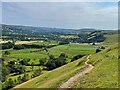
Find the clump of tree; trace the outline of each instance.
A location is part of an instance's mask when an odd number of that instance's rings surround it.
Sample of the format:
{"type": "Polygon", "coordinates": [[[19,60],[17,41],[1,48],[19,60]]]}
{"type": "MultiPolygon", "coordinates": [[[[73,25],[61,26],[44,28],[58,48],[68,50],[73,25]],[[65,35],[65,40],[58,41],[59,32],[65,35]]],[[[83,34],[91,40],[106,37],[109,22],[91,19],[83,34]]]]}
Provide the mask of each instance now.
{"type": "Polygon", "coordinates": [[[8,49],[13,48],[14,44],[11,42],[7,42],[9,43],[3,43],[2,45],[2,49],[8,49]]]}
{"type": "Polygon", "coordinates": [[[44,66],[46,61],[46,58],[43,58],[39,60],[39,62],[40,64],[38,65],[43,66],[44,66]]]}
{"type": "Polygon", "coordinates": [[[28,60],[24,59],[19,62],[20,63],[23,65],[28,65],[29,59],[28,60]]]}
{"type": "Polygon", "coordinates": [[[29,80],[29,75],[26,73],[24,73],[24,76],[22,78],[22,82],[24,82],[28,80],[29,80]]]}
{"type": "Polygon", "coordinates": [[[7,68],[4,64],[2,67],[2,82],[4,82],[7,78],[7,77],[10,73],[8,67],[7,68]]]}
{"type": "Polygon", "coordinates": [[[102,50],[100,49],[96,49],[96,53],[100,52],[102,50]]]}
{"type": "Polygon", "coordinates": [[[32,76],[32,78],[36,77],[40,75],[42,71],[41,69],[36,69],[38,70],[35,70],[32,76]]]}
{"type": "Polygon", "coordinates": [[[11,53],[9,51],[5,51],[4,54],[5,55],[9,55],[11,53]]]}
{"type": "Polygon", "coordinates": [[[61,66],[66,64],[66,56],[63,52],[58,58],[53,58],[55,57],[51,55],[50,58],[46,64],[47,68],[50,70],[54,69],[61,66]]]}
{"type": "Polygon", "coordinates": [[[17,50],[24,49],[26,48],[22,45],[15,45],[13,49],[17,50]]]}
{"type": "Polygon", "coordinates": [[[9,69],[10,73],[12,73],[21,74],[25,72],[25,67],[21,64],[15,61],[10,61],[10,63],[9,61],[7,66],[9,69]]]}
{"type": "Polygon", "coordinates": [[[71,62],[72,62],[79,59],[80,58],[81,58],[86,55],[76,55],[78,56],[74,56],[71,60],[71,62]]]}
{"type": "Polygon", "coordinates": [[[105,47],[101,46],[100,49],[105,49],[105,47]]]}
{"type": "Polygon", "coordinates": [[[59,44],[60,45],[69,44],[69,41],[63,40],[64,41],[60,41],[59,44]]]}

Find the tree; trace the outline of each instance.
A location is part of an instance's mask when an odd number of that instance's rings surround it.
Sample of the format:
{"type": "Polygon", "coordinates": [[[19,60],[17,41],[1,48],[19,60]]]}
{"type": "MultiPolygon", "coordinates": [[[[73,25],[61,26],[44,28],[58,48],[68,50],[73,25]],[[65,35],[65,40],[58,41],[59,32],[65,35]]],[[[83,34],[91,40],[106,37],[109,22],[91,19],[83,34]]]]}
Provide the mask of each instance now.
{"type": "Polygon", "coordinates": [[[64,57],[65,58],[66,57],[65,53],[61,53],[60,57],[64,57]]]}
{"type": "Polygon", "coordinates": [[[40,69],[36,69],[38,70],[35,70],[32,76],[33,78],[40,75],[42,70],[40,69]]]}
{"type": "Polygon", "coordinates": [[[24,74],[24,75],[22,79],[23,83],[24,82],[26,81],[29,80],[29,75],[25,73],[24,74]]]}
{"type": "Polygon", "coordinates": [[[15,73],[20,74],[24,72],[25,72],[25,68],[22,64],[18,63],[15,63],[15,61],[11,61],[7,63],[9,64],[7,65],[9,68],[10,73],[15,73]]]}
{"type": "Polygon", "coordinates": [[[55,60],[56,66],[57,67],[59,67],[66,64],[66,57],[65,53],[61,53],[61,55],[55,60]]]}
{"type": "Polygon", "coordinates": [[[20,75],[17,79],[19,84],[23,83],[22,82],[22,77],[20,75]]]}
{"type": "Polygon", "coordinates": [[[74,56],[71,60],[71,62],[79,59],[80,58],[81,58],[85,55],[76,55],[78,56],[74,56]]]}
{"type": "Polygon", "coordinates": [[[47,48],[45,46],[44,50],[47,52],[48,52],[47,48]]]}
{"type": "Polygon", "coordinates": [[[101,50],[100,49],[96,49],[96,53],[100,52],[101,50]]]}
{"type": "Polygon", "coordinates": [[[8,76],[10,72],[9,71],[7,67],[6,66],[2,66],[2,82],[4,82],[6,80],[7,76],[7,74],[8,76]]]}
{"type": "Polygon", "coordinates": [[[40,65],[44,65],[46,61],[46,58],[43,58],[39,60],[40,65]]]}
{"type": "Polygon", "coordinates": [[[18,50],[26,48],[22,45],[14,45],[14,48],[12,49],[18,50]]]}
{"type": "Polygon", "coordinates": [[[32,72],[34,68],[34,62],[32,62],[31,64],[32,72]]]}
{"type": "Polygon", "coordinates": [[[15,73],[21,74],[25,72],[25,67],[23,65],[19,64],[15,64],[14,67],[14,72],[17,72],[15,73]]]}
{"type": "Polygon", "coordinates": [[[14,81],[14,85],[17,85],[18,84],[16,78],[14,81]]]}
{"type": "Polygon", "coordinates": [[[105,49],[105,47],[101,46],[101,49],[105,49]]]}
{"type": "Polygon", "coordinates": [[[95,45],[95,43],[92,43],[92,45],[95,45]]]}
{"type": "Polygon", "coordinates": [[[23,59],[23,60],[19,62],[23,65],[28,65],[28,61],[25,59],[23,59]]]}
{"type": "Polygon", "coordinates": [[[46,63],[47,68],[51,70],[56,68],[56,65],[54,60],[48,60],[47,65],[46,63]]]}
{"type": "Polygon", "coordinates": [[[64,41],[59,42],[59,45],[69,44],[69,41],[68,40],[64,40],[64,41]]]}
{"type": "Polygon", "coordinates": [[[9,88],[12,88],[14,85],[14,81],[10,78],[9,77],[8,84],[9,88]]]}
{"type": "Polygon", "coordinates": [[[9,51],[5,51],[4,54],[5,55],[9,55],[11,53],[9,51]]]}
{"type": "Polygon", "coordinates": [[[54,56],[53,55],[49,55],[50,60],[51,59],[54,59],[54,56]]]}

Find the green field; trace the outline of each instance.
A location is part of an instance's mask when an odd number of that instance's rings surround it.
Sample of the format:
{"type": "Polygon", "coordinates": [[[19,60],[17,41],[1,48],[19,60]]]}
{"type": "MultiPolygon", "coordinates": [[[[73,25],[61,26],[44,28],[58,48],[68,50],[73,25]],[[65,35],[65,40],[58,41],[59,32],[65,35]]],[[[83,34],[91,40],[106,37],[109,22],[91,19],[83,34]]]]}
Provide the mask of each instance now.
{"type": "MultiPolygon", "coordinates": [[[[104,50],[99,53],[95,54],[92,54],[90,57],[90,59],[89,63],[93,64],[95,67],[91,73],[84,76],[78,79],[71,87],[76,88],[98,88],[96,87],[101,88],[117,88],[118,86],[118,54],[117,52],[118,48],[118,44],[114,44],[116,45],[111,46],[108,48],[104,50]]],[[[37,77],[31,81],[28,81],[27,83],[20,85],[14,88],[54,88],[58,87],[67,80],[71,77],[85,68],[85,64],[83,63],[87,60],[86,56],[80,59],[65,65],[61,67],[46,73],[41,75],[37,77]],[[83,62],[82,63],[79,67],[78,64],[79,62],[83,62]]]]}
{"type": "Polygon", "coordinates": [[[57,45],[59,43],[56,41],[50,40],[52,41],[37,41],[32,43],[32,44],[41,45],[57,45]]]}
{"type": "MultiPolygon", "coordinates": [[[[16,50],[10,49],[2,50],[2,53],[6,52],[4,51],[8,51],[11,53],[8,55],[3,56],[3,57],[5,60],[5,64],[12,60],[16,60],[21,59],[19,60],[25,59],[29,59],[31,60],[27,63],[31,64],[33,61],[36,65],[40,63],[39,60],[42,58],[47,58],[45,59],[49,60],[49,55],[53,55],[56,59],[61,53],[65,53],[67,55],[66,59],[68,63],[68,64],[62,66],[51,71],[46,70],[42,70],[42,74],[39,76],[28,81],[24,84],[24,83],[17,86],[14,88],[56,88],[66,81],[71,77],[75,75],[85,68],[86,67],[84,63],[87,59],[87,57],[90,53],[91,54],[89,63],[95,66],[95,67],[91,72],[90,74],[86,74],[86,75],[78,79],[71,87],[74,88],[97,88],[107,88],[109,87],[114,88],[118,87],[118,64],[118,44],[113,44],[118,42],[118,34],[107,34],[105,35],[106,39],[104,42],[94,45],[92,45],[85,43],[84,44],[72,43],[63,45],[59,45],[51,48],[47,48],[48,52],[47,52],[41,48],[39,49],[26,49],[16,50]],[[77,55],[81,55],[82,54],[87,55],[73,62],[70,62],[73,57],[77,55]],[[100,46],[105,46],[105,50],[102,51],[98,53],[95,53],[97,48],[102,47],[100,46]],[[79,65],[78,65],[81,61],[83,63],[79,65]]],[[[32,71],[31,66],[25,66],[25,69],[29,75],[29,79],[31,79],[31,75],[32,75],[35,69],[36,70],[41,67],[37,66],[34,66],[34,70],[32,71]]],[[[48,45],[57,44],[57,42],[52,41],[51,43],[49,42],[33,42],[33,44],[40,45],[45,44],[43,45],[48,45]]],[[[15,75],[13,73],[8,76],[7,80],[10,78],[14,79],[13,80],[18,78],[18,76],[22,76],[25,74],[15,75]]]]}
{"type": "Polygon", "coordinates": [[[50,54],[55,55],[59,55],[61,53],[65,53],[69,56],[74,56],[80,54],[88,54],[95,53],[96,47],[88,44],[69,44],[65,45],[62,45],[54,47],[49,49],[50,54]]]}
{"type": "Polygon", "coordinates": [[[19,87],[19,85],[16,87],[14,88],[53,88],[57,87],[56,88],[62,83],[69,79],[70,77],[74,76],[74,75],[82,70],[83,70],[83,69],[85,66],[84,62],[86,61],[86,57],[84,57],[80,59],[73,62],[67,64],[61,67],[56,69],[49,72],[45,72],[47,73],[41,75],[37,77],[31,81],[31,80],[26,82],[28,82],[28,83],[20,85],[19,87]],[[78,65],[80,61],[81,63],[82,61],[81,65],[78,65]]]}
{"type": "MultiPolygon", "coordinates": [[[[80,66],[77,66],[80,61],[83,60],[83,59],[81,59],[72,63],[69,64],[69,63],[71,60],[71,58],[77,55],[82,54],[86,54],[86,55],[90,54],[95,53],[97,47],[93,46],[94,45],[84,44],[67,44],[65,45],[61,45],[50,48],[48,48],[48,51],[49,55],[54,55],[54,57],[58,57],[61,53],[65,53],[67,56],[66,61],[67,59],[68,65],[66,66],[65,64],[63,67],[59,67],[63,69],[59,69],[58,67],[58,70],[56,69],[52,71],[44,70],[42,70],[42,75],[40,75],[41,78],[39,79],[43,82],[40,82],[40,86],[42,84],[46,84],[41,87],[44,87],[45,86],[46,88],[48,84],[49,83],[45,83],[47,82],[52,83],[49,87],[56,87],[62,83],[67,80],[72,76],[76,74],[78,72],[85,67],[84,65],[80,66]],[[53,78],[59,76],[60,74],[61,76],[57,78],[60,80],[59,82],[57,79],[55,79],[53,78]],[[64,72],[66,72],[65,74],[61,75],[64,72]],[[46,81],[44,81],[44,79],[48,80],[46,81]],[[48,76],[48,79],[45,79],[47,78],[48,76]],[[71,68],[66,68],[69,67],[71,68]],[[53,82],[50,81],[52,80],[53,82]],[[44,76],[45,74],[45,77],[44,76]]],[[[9,50],[4,50],[1,52],[5,53],[3,52],[8,51],[11,53],[8,55],[3,56],[5,60],[4,64],[6,64],[7,65],[9,61],[12,61],[20,59],[20,60],[25,59],[29,59],[31,60],[27,63],[32,64],[30,63],[34,62],[34,64],[39,64],[40,62],[38,61],[42,58],[46,58],[48,59],[49,57],[46,51],[41,49],[23,49],[19,50],[7,49],[9,50]]],[[[32,74],[33,76],[34,71],[38,69],[40,67],[38,66],[34,66],[34,68],[32,72],[31,66],[25,66],[26,73],[29,75],[29,79],[31,79],[32,74]]],[[[10,80],[8,79],[10,78],[14,80],[16,79],[16,81],[18,77],[21,76],[23,77],[24,73],[23,74],[15,75],[13,74],[15,73],[13,73],[9,75],[6,81],[10,80]]],[[[87,59],[85,58],[84,58],[85,61],[87,59]]],[[[34,88],[34,85],[33,86],[34,88]]]]}
{"type": "MultiPolygon", "coordinates": [[[[64,45],[56,46],[52,48],[48,49],[48,51],[50,55],[55,55],[53,56],[58,57],[61,53],[65,53],[68,57],[69,58],[71,58],[76,55],[83,54],[88,54],[95,53],[96,47],[88,44],[66,44],[68,45],[64,45]]],[[[30,63],[33,62],[36,64],[40,62],[38,61],[42,58],[48,58],[48,56],[46,52],[42,50],[43,51],[39,51],[42,49],[23,49],[19,50],[7,50],[11,53],[9,55],[5,56],[5,59],[6,63],[11,60],[20,59],[31,59],[30,62],[30,63]]],[[[3,52],[4,54],[5,49],[3,52]]]]}
{"type": "Polygon", "coordinates": [[[113,45],[108,48],[97,54],[93,54],[90,58],[90,59],[89,63],[93,64],[95,67],[91,73],[87,74],[84,76],[80,78],[74,83],[75,84],[70,87],[75,88],[87,88],[85,87],[90,88],[118,88],[118,44],[114,44],[116,45],[113,45]]]}

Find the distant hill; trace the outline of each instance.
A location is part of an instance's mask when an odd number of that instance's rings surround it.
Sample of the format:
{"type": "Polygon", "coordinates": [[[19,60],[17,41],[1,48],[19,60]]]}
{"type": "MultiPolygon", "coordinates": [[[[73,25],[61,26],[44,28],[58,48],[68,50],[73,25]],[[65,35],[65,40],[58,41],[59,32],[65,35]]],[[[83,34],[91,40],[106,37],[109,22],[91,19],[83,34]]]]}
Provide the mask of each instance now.
{"type": "Polygon", "coordinates": [[[76,29],[71,29],[57,28],[42,27],[25,26],[16,25],[12,25],[0,24],[1,27],[2,25],[2,32],[5,33],[3,32],[15,33],[13,32],[18,33],[25,33],[23,34],[30,33],[50,33],[48,32],[57,33],[64,33],[65,35],[65,33],[69,34],[72,33],[87,32],[99,31],[106,32],[111,32],[111,30],[106,30],[94,29],[90,28],[76,29]]]}

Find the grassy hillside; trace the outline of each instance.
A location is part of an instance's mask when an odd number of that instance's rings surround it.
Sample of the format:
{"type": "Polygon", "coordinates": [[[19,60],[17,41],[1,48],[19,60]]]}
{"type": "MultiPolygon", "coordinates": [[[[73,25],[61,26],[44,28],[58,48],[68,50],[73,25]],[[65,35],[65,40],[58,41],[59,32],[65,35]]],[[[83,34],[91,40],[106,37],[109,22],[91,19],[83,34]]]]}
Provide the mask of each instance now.
{"type": "Polygon", "coordinates": [[[118,34],[105,34],[104,37],[106,38],[104,42],[103,42],[100,44],[106,45],[110,45],[118,42],[118,34]]]}
{"type": "MultiPolygon", "coordinates": [[[[87,74],[84,76],[78,79],[77,82],[73,83],[75,84],[70,87],[75,88],[98,88],[96,87],[103,88],[114,88],[118,87],[118,44],[115,44],[100,52],[96,54],[92,54],[90,57],[90,61],[87,63],[90,63],[94,65],[96,67],[90,72],[92,73],[87,74]]],[[[71,77],[85,68],[85,64],[84,63],[87,59],[86,60],[87,56],[84,57],[76,61],[72,62],[54,70],[47,72],[37,77],[36,78],[26,82],[26,83],[21,84],[14,88],[54,88],[58,87],[63,83],[69,79],[71,77]],[[80,61],[82,63],[79,65],[80,61]]]]}
{"type": "Polygon", "coordinates": [[[34,79],[27,81],[27,83],[22,83],[24,84],[19,85],[16,87],[14,88],[54,88],[60,86],[61,84],[62,83],[69,79],[70,77],[74,76],[74,75],[82,70],[83,70],[83,69],[85,66],[84,62],[86,61],[86,57],[84,57],[80,59],[65,65],[61,67],[51,71],[47,72],[46,73],[39,76],[34,79]],[[79,66],[80,61],[81,63],[79,66]]]}
{"type": "Polygon", "coordinates": [[[99,53],[91,55],[89,63],[93,64],[96,67],[90,72],[92,73],[87,74],[84,76],[80,78],[79,79],[78,81],[74,83],[75,84],[70,87],[75,88],[117,88],[118,86],[118,44],[115,44],[113,45],[108,48],[104,50],[99,53]]]}

